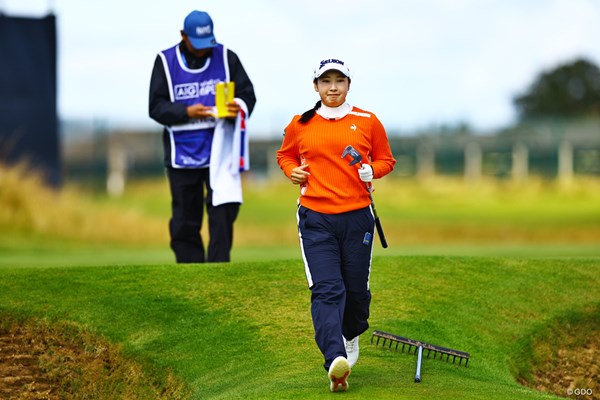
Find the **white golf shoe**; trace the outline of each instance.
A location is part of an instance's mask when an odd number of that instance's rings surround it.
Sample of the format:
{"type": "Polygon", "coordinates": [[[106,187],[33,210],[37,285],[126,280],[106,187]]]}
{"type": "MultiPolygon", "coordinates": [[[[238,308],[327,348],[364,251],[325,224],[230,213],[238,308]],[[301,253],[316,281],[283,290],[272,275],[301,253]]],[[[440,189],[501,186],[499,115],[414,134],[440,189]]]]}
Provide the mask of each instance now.
{"type": "Polygon", "coordinates": [[[359,335],[350,340],[346,340],[344,337],[344,342],[347,355],[347,360],[351,369],[355,365],[359,357],[359,335]]]}
{"type": "Polygon", "coordinates": [[[351,372],[351,368],[346,358],[342,356],[338,356],[332,363],[329,368],[328,375],[330,382],[330,388],[331,392],[347,391],[349,384],[348,386],[347,378],[351,372]]]}

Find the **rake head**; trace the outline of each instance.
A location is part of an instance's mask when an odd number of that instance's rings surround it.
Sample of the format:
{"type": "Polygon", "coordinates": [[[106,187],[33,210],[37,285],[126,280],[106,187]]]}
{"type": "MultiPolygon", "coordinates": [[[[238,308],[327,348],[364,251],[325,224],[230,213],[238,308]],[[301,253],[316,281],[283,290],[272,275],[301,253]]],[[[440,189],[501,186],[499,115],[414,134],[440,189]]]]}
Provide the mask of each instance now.
{"type": "Polygon", "coordinates": [[[376,347],[381,343],[382,347],[393,348],[398,351],[401,344],[400,351],[404,352],[405,348],[408,354],[417,354],[419,347],[421,347],[424,355],[428,357],[433,353],[433,357],[435,360],[439,353],[439,359],[448,362],[451,357],[453,360],[453,365],[458,360],[461,366],[464,359],[465,363],[464,366],[466,367],[468,363],[470,355],[469,353],[430,344],[384,332],[375,330],[371,338],[371,343],[375,342],[376,347]]]}

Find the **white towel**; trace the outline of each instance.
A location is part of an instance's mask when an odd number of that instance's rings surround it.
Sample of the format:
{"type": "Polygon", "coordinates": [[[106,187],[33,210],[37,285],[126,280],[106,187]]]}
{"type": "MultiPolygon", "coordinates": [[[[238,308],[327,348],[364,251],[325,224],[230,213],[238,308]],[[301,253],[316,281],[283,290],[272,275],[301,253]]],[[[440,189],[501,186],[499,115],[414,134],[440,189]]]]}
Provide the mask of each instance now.
{"type": "Polygon", "coordinates": [[[246,122],[247,108],[244,102],[236,99],[241,106],[242,110],[235,119],[235,123],[231,124],[231,120],[222,119],[218,119],[216,125],[212,142],[210,164],[209,163],[211,188],[213,192],[212,201],[213,205],[216,206],[227,203],[243,203],[241,176],[241,172],[249,170],[249,141],[246,132],[246,122]]]}

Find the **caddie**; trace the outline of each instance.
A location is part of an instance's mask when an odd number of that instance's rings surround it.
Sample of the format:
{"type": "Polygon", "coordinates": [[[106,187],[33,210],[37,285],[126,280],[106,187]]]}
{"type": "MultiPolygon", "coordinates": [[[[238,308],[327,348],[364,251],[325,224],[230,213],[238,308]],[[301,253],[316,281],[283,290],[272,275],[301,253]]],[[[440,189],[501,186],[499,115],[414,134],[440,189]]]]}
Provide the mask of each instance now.
{"type": "Polygon", "coordinates": [[[213,22],[208,12],[192,11],[184,20],[180,43],[158,53],[152,71],[149,95],[149,116],[163,126],[164,162],[169,183],[172,202],[171,207],[172,214],[169,222],[170,244],[178,263],[229,262],[233,241],[233,227],[242,202],[242,193],[240,173],[248,169],[248,138],[246,134],[246,119],[251,115],[256,103],[254,88],[237,54],[216,41],[213,22]],[[235,98],[225,106],[232,116],[222,119],[216,118],[215,101],[215,85],[220,82],[235,82],[235,98]],[[207,210],[209,239],[206,253],[201,233],[205,205],[207,210]]]}

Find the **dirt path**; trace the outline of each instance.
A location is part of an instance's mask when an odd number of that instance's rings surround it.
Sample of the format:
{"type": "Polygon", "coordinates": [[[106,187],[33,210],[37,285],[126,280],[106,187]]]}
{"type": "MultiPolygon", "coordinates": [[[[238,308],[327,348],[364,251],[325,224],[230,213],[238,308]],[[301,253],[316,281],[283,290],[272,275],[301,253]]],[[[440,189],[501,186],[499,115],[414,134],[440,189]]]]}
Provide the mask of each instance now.
{"type": "Polygon", "coordinates": [[[553,393],[559,396],[574,399],[590,400],[600,398],[600,359],[598,351],[600,347],[600,339],[597,335],[582,347],[572,348],[560,348],[555,356],[548,358],[539,368],[534,370],[534,382],[524,384],[538,390],[553,393]]]}
{"type": "Polygon", "coordinates": [[[138,364],[123,357],[118,348],[68,325],[54,326],[39,322],[25,324],[0,319],[0,399],[41,400],[95,399],[99,400],[126,399],[184,399],[185,388],[172,374],[166,373],[163,382],[147,375],[138,364]]]}
{"type": "Polygon", "coordinates": [[[0,328],[0,399],[45,399],[52,400],[61,398],[56,387],[56,383],[48,371],[44,371],[40,365],[40,359],[47,350],[47,344],[40,338],[34,337],[26,328],[17,326],[9,330],[0,328]]]}

